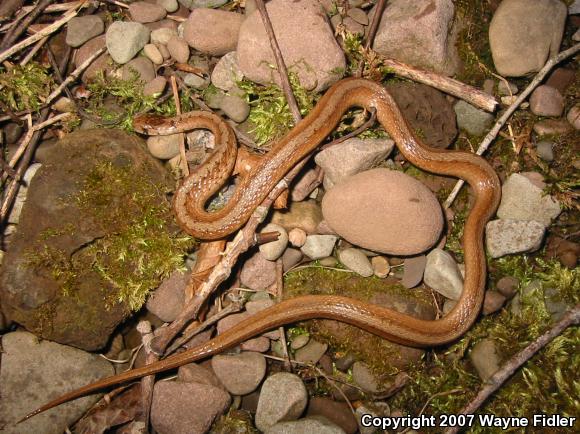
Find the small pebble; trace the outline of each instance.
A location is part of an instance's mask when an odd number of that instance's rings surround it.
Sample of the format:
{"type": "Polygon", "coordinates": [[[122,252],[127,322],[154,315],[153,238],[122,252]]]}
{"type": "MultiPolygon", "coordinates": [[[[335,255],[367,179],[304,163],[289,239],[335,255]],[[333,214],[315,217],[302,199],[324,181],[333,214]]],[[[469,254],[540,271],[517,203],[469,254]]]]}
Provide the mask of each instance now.
{"type": "Polygon", "coordinates": [[[390,271],[390,266],[389,262],[387,258],[382,256],[375,256],[371,258],[371,263],[375,277],[384,278],[388,276],[390,271]]]}
{"type": "Polygon", "coordinates": [[[189,47],[186,41],[182,38],[176,36],[172,36],[166,44],[167,49],[172,57],[179,63],[187,63],[189,59],[190,51],[189,47]]]}
{"type": "Polygon", "coordinates": [[[147,142],[147,146],[151,154],[155,157],[161,159],[171,159],[179,154],[179,134],[171,134],[173,135],[157,136],[152,136],[148,137],[147,142]]]}
{"type": "Polygon", "coordinates": [[[147,44],[143,49],[145,56],[149,58],[154,64],[159,65],[163,63],[163,57],[159,50],[155,44],[147,44]]]}
{"type": "Polygon", "coordinates": [[[163,76],[159,76],[146,83],[143,90],[143,94],[146,96],[158,96],[162,94],[167,84],[167,80],[163,76]]]}
{"type": "Polygon", "coordinates": [[[129,13],[131,17],[134,22],[143,23],[148,23],[158,21],[162,19],[166,16],[167,12],[165,8],[157,4],[148,3],[144,1],[137,1],[129,5],[129,13]]]}
{"type": "Polygon", "coordinates": [[[328,256],[319,260],[319,264],[324,267],[336,267],[336,266],[338,263],[337,259],[333,256],[328,256]]]}
{"type": "Polygon", "coordinates": [[[349,248],[338,251],[338,257],[342,264],[347,268],[351,270],[364,277],[369,277],[373,275],[373,268],[368,258],[359,249],[353,248],[349,248]]]}
{"type": "Polygon", "coordinates": [[[311,337],[307,334],[301,334],[299,335],[294,337],[291,341],[291,349],[293,350],[297,350],[303,347],[309,342],[310,338],[311,337]]]}
{"type": "Polygon", "coordinates": [[[177,32],[175,29],[163,27],[158,29],[152,30],[150,38],[152,43],[166,45],[170,39],[177,36],[177,32]]]}
{"type": "Polygon", "coordinates": [[[301,248],[301,250],[304,254],[312,259],[319,259],[327,257],[331,255],[335,244],[338,238],[337,236],[331,235],[310,235],[306,237],[306,241],[301,248]]]}
{"type": "MultiPolygon", "coordinates": [[[[404,260],[404,267],[402,279],[402,284],[407,288],[413,288],[420,284],[423,279],[424,274],[427,261],[427,257],[424,255],[415,256],[409,257],[404,260]]],[[[394,262],[393,265],[397,265],[394,262]]]]}
{"type": "Polygon", "coordinates": [[[150,30],[141,23],[131,22],[115,21],[109,27],[106,32],[106,44],[108,52],[115,62],[122,64],[128,63],[149,41],[150,35],[150,30]]]}
{"type": "Polygon", "coordinates": [[[220,107],[229,118],[236,122],[240,123],[244,121],[248,116],[250,111],[250,107],[246,100],[238,96],[234,95],[225,95],[221,102],[220,107]]]}
{"type": "Polygon", "coordinates": [[[501,293],[498,291],[489,290],[491,291],[486,291],[484,299],[483,308],[482,310],[484,315],[488,315],[496,312],[500,310],[503,306],[507,298],[501,293]]]}
{"type": "Polygon", "coordinates": [[[436,291],[448,298],[455,300],[459,299],[463,290],[463,280],[457,264],[451,255],[446,251],[439,249],[433,249],[427,256],[427,261],[424,276],[424,280],[427,285],[436,291]]]}
{"type": "Polygon", "coordinates": [[[103,33],[105,28],[104,23],[101,17],[96,15],[86,15],[88,16],[74,17],[68,22],[65,43],[73,48],[77,48],[79,47],[89,40],[103,33]]]}
{"type": "Polygon", "coordinates": [[[365,26],[369,24],[369,19],[365,11],[359,8],[349,8],[348,12],[347,10],[347,15],[355,21],[365,26]]]}
{"type": "Polygon", "coordinates": [[[328,345],[317,341],[311,338],[308,343],[300,349],[296,351],[295,356],[295,360],[299,362],[305,363],[309,363],[316,364],[328,349],[328,345]]]}
{"type": "Polygon", "coordinates": [[[287,246],[289,238],[288,234],[284,228],[276,224],[270,223],[263,228],[259,233],[278,232],[279,234],[278,240],[267,243],[261,244],[259,247],[260,252],[261,252],[265,259],[272,261],[277,260],[284,252],[287,246]]]}
{"type": "Polygon", "coordinates": [[[133,78],[137,73],[137,78],[143,82],[147,82],[153,80],[155,77],[155,68],[151,60],[146,57],[142,56],[138,56],[127,63],[121,67],[121,80],[129,80],[133,78]]]}
{"type": "Polygon", "coordinates": [[[473,346],[469,354],[470,359],[481,379],[484,381],[488,380],[500,367],[500,358],[497,352],[495,341],[491,339],[483,339],[473,346]]]}
{"type": "Polygon", "coordinates": [[[505,80],[500,80],[498,84],[498,93],[502,96],[509,96],[516,95],[518,92],[518,87],[513,83],[504,81],[505,80]]]}
{"type": "Polygon", "coordinates": [[[299,228],[293,228],[288,234],[289,241],[294,247],[298,247],[299,248],[303,246],[306,241],[306,239],[307,235],[305,231],[299,228]]]}
{"type": "Polygon", "coordinates": [[[560,119],[544,119],[537,122],[533,126],[534,132],[540,136],[549,135],[556,135],[565,134],[573,131],[573,128],[568,121],[560,119]]]}
{"type": "Polygon", "coordinates": [[[193,88],[198,89],[206,89],[209,84],[209,79],[200,76],[196,74],[190,73],[188,73],[183,76],[183,80],[186,85],[193,88]]]}
{"type": "Polygon", "coordinates": [[[299,264],[303,257],[303,255],[301,251],[297,249],[291,248],[287,248],[282,256],[283,270],[285,272],[291,269],[298,264],[299,264]]]}
{"type": "Polygon", "coordinates": [[[530,103],[530,110],[535,114],[539,116],[544,116],[557,117],[561,116],[564,110],[564,106],[565,102],[563,97],[558,90],[550,86],[542,85],[536,88],[532,94],[529,101],[530,103]]]}
{"type": "Polygon", "coordinates": [[[170,13],[175,12],[179,9],[179,5],[177,0],[157,0],[156,3],[161,6],[168,12],[170,13]]]}
{"type": "Polygon", "coordinates": [[[576,104],[568,111],[567,118],[568,122],[577,130],[580,129],[580,104],[576,104]]]}
{"type": "Polygon", "coordinates": [[[511,298],[517,293],[517,289],[520,281],[516,278],[511,276],[505,276],[500,278],[496,284],[496,289],[507,298],[511,298]]]}
{"type": "Polygon", "coordinates": [[[550,162],[554,160],[553,145],[553,143],[548,141],[542,141],[536,144],[536,149],[538,156],[544,160],[545,161],[550,162]]]}

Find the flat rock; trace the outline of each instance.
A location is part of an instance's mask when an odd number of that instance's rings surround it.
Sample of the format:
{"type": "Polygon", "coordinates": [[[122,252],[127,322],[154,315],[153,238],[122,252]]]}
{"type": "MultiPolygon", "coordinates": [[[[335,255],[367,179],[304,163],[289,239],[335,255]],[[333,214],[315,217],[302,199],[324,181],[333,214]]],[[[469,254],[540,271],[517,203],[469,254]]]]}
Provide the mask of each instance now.
{"type": "MultiPolygon", "coordinates": [[[[13,320],[43,338],[93,351],[103,347],[116,327],[130,312],[130,306],[125,302],[119,302],[119,287],[99,273],[94,264],[115,263],[121,267],[114,245],[129,236],[129,229],[143,220],[143,211],[132,198],[136,193],[154,200],[146,205],[148,209],[165,203],[170,208],[163,192],[171,188],[172,182],[167,171],[145,149],[142,140],[117,130],[85,130],[67,135],[55,145],[30,183],[18,230],[12,239],[0,270],[0,296],[4,313],[13,320]],[[118,180],[124,176],[139,180],[124,184],[118,180]],[[100,201],[91,201],[83,205],[83,197],[98,197],[100,201]],[[119,181],[119,185],[111,189],[112,178],[119,181]],[[108,258],[106,252],[115,251],[115,258],[108,258]]],[[[135,263],[129,258],[119,271],[131,276],[136,272],[135,263]]],[[[152,257],[143,252],[142,261],[150,261],[152,257]]]]}
{"type": "Polygon", "coordinates": [[[240,28],[244,19],[244,15],[236,13],[219,10],[201,8],[199,9],[194,9],[183,26],[183,37],[191,47],[201,52],[215,56],[220,56],[232,51],[236,50],[240,28]]]}
{"type": "MultiPolygon", "coordinates": [[[[107,76],[113,69],[112,62],[112,58],[105,49],[105,52],[96,58],[86,69],[81,76],[81,80],[85,83],[92,81],[99,72],[107,76]]],[[[105,35],[100,35],[86,42],[78,49],[74,58],[74,62],[76,67],[80,66],[83,63],[97,51],[106,46],[106,39],[105,35]]]]}
{"type": "MultiPolygon", "coordinates": [[[[394,0],[385,8],[374,40],[373,47],[378,53],[411,65],[430,70],[447,75],[452,75],[457,72],[459,65],[458,55],[455,47],[454,32],[449,30],[453,27],[454,13],[454,6],[452,0],[394,0]]],[[[370,15],[374,16],[374,8],[370,15]]]]}
{"type": "Polygon", "coordinates": [[[85,16],[72,18],[68,23],[66,37],[66,44],[74,48],[80,47],[83,44],[89,40],[103,33],[104,31],[104,23],[101,17],[97,15],[89,15],[85,16]]]}
{"type": "Polygon", "coordinates": [[[212,84],[218,88],[225,91],[229,91],[237,87],[236,82],[237,82],[243,79],[243,74],[239,67],[237,59],[237,52],[233,51],[223,55],[215,66],[212,72],[211,77],[212,84]]]}
{"type": "Polygon", "coordinates": [[[244,264],[240,276],[241,283],[251,289],[257,290],[258,291],[266,289],[276,281],[276,266],[275,262],[267,260],[259,251],[252,255],[244,264]]]}
{"type": "Polygon", "coordinates": [[[246,351],[239,354],[231,355],[217,355],[212,358],[211,365],[214,372],[220,381],[229,392],[235,395],[244,395],[253,392],[262,381],[266,372],[266,360],[262,354],[255,352],[246,351]]]}
{"type": "Polygon", "coordinates": [[[328,345],[324,343],[319,342],[313,339],[310,339],[307,344],[303,346],[297,350],[295,356],[295,360],[299,362],[315,364],[319,361],[328,349],[328,345]]]}
{"type": "Polygon", "coordinates": [[[51,400],[69,391],[114,374],[114,370],[111,364],[96,354],[91,354],[78,349],[48,341],[42,341],[30,333],[22,331],[18,331],[2,335],[2,350],[0,368],[0,383],[3,397],[0,401],[0,420],[3,426],[2,434],[33,434],[38,433],[61,434],[89,409],[99,398],[101,394],[95,394],[68,402],[34,417],[18,425],[13,424],[26,414],[51,400]]]}
{"type": "Polygon", "coordinates": [[[354,245],[378,252],[399,255],[411,255],[423,252],[436,243],[442,231],[443,223],[441,208],[437,200],[427,187],[415,179],[401,172],[380,168],[358,173],[337,185],[324,196],[322,203],[322,211],[325,219],[334,231],[354,245]]]}
{"type": "Polygon", "coordinates": [[[152,313],[165,322],[171,322],[175,320],[179,313],[183,310],[185,302],[185,291],[190,275],[179,271],[174,271],[168,278],[164,279],[157,289],[151,295],[146,304],[147,310],[152,313]]]}
{"type": "Polygon", "coordinates": [[[187,63],[190,55],[190,51],[188,43],[182,38],[176,36],[172,36],[169,40],[166,45],[169,52],[172,58],[177,62],[183,63],[187,63]]]}
{"type": "Polygon", "coordinates": [[[333,235],[308,235],[304,244],[301,248],[301,252],[305,255],[312,259],[320,259],[331,255],[338,237],[333,235]]]}
{"type": "Polygon", "coordinates": [[[138,1],[130,4],[128,9],[131,17],[133,21],[140,23],[148,23],[158,21],[162,19],[166,16],[167,12],[165,8],[158,4],[151,3],[144,1],[138,1]]]}
{"type": "Polygon", "coordinates": [[[208,385],[226,390],[223,385],[210,366],[193,363],[189,363],[178,368],[178,382],[188,382],[208,385]]]}
{"type": "Polygon", "coordinates": [[[266,379],[262,386],[255,417],[255,424],[258,429],[262,431],[266,431],[278,422],[297,419],[302,413],[306,407],[308,400],[308,395],[305,387],[301,379],[297,375],[282,372],[274,374],[266,379]]]}
{"type": "Polygon", "coordinates": [[[139,56],[131,60],[124,65],[121,69],[121,80],[129,80],[136,76],[137,79],[144,83],[151,81],[155,78],[155,68],[153,62],[148,58],[143,56],[139,56]]]}
{"type": "MultiPolygon", "coordinates": [[[[297,73],[300,83],[306,88],[320,92],[342,77],[346,66],[344,54],[337,43],[332,29],[326,20],[326,16],[319,3],[314,0],[303,0],[293,1],[291,9],[285,0],[274,0],[267,3],[266,7],[283,57],[290,71],[297,73]]],[[[279,83],[279,75],[268,66],[276,63],[259,12],[255,10],[244,22],[241,27],[237,51],[239,66],[244,75],[251,80],[262,84],[279,83]]]]}
{"type": "Polygon", "coordinates": [[[259,233],[278,232],[279,234],[278,240],[267,243],[261,244],[259,247],[259,251],[261,252],[265,259],[272,261],[277,260],[284,252],[288,244],[289,239],[287,231],[281,226],[271,223],[262,228],[259,233]]]}
{"type": "Polygon", "coordinates": [[[573,127],[566,120],[558,119],[544,119],[537,122],[533,125],[533,129],[536,134],[540,136],[555,135],[565,134],[573,131],[573,127]]]}
{"type": "Polygon", "coordinates": [[[503,76],[520,76],[539,71],[544,65],[548,58],[558,54],[563,34],[567,12],[566,7],[560,0],[536,0],[531,2],[527,0],[504,0],[495,11],[489,27],[489,41],[494,64],[499,74],[503,76]]]}
{"type": "Polygon", "coordinates": [[[230,395],[222,389],[210,385],[195,383],[183,383],[172,381],[160,381],[155,384],[151,408],[151,424],[158,434],[203,434],[207,433],[214,420],[226,411],[231,401],[230,395]]]}
{"type": "Polygon", "coordinates": [[[545,226],[549,226],[552,220],[558,216],[561,211],[559,202],[555,201],[551,196],[544,194],[542,189],[536,185],[527,177],[518,173],[514,173],[505,181],[502,187],[502,198],[496,215],[501,219],[522,220],[534,220],[540,222],[545,226]]]}
{"type": "Polygon", "coordinates": [[[373,275],[373,267],[370,261],[366,255],[361,251],[361,250],[354,248],[347,248],[338,251],[338,258],[345,267],[351,270],[364,277],[369,277],[373,275]]]}
{"type": "Polygon", "coordinates": [[[424,274],[427,260],[425,255],[419,255],[406,258],[404,262],[404,271],[402,281],[403,286],[407,288],[413,288],[419,285],[423,279],[424,274]]]}
{"type": "Polygon", "coordinates": [[[394,146],[394,141],[387,139],[367,139],[351,138],[341,143],[319,152],[315,157],[315,163],[324,170],[324,186],[328,190],[338,183],[353,175],[365,170],[369,169],[386,158],[390,153],[394,146]]]}
{"type": "Polygon", "coordinates": [[[458,127],[475,136],[480,136],[487,132],[494,120],[494,116],[493,115],[475,107],[468,103],[462,100],[460,100],[454,107],[457,118],[458,127]]]}
{"type": "Polygon", "coordinates": [[[555,88],[545,85],[541,85],[536,88],[530,97],[530,110],[535,114],[539,116],[545,116],[558,117],[562,115],[565,105],[565,100],[561,93],[555,88]]]}
{"type": "Polygon", "coordinates": [[[510,254],[537,251],[541,246],[546,228],[542,223],[535,221],[504,219],[498,219],[488,222],[486,229],[486,248],[488,253],[493,258],[498,258],[510,254]]]}
{"type": "Polygon", "coordinates": [[[486,381],[499,369],[501,361],[497,351],[495,341],[491,339],[483,339],[475,344],[469,353],[469,357],[478,374],[482,381],[486,381]]]}
{"type": "Polygon", "coordinates": [[[440,249],[433,249],[427,256],[427,261],[424,276],[424,282],[431,288],[448,298],[454,300],[458,300],[463,292],[463,279],[461,273],[457,264],[450,254],[440,249]]]}
{"type": "Polygon", "coordinates": [[[107,49],[110,55],[115,62],[122,64],[129,62],[149,41],[150,35],[150,31],[147,27],[140,23],[134,22],[129,22],[115,21],[108,28],[106,34],[106,43],[107,49]]]}

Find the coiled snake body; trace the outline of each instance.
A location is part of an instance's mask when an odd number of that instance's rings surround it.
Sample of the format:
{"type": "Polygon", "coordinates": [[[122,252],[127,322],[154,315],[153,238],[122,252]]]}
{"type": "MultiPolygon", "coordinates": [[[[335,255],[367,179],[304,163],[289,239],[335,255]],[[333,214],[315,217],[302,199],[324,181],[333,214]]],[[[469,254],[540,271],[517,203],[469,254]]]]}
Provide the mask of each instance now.
{"type": "Polygon", "coordinates": [[[148,116],[136,119],[134,125],[138,132],[153,135],[171,134],[197,128],[206,128],[213,132],[219,145],[207,162],[198,170],[187,177],[175,194],[174,207],[177,221],[185,231],[200,239],[220,239],[242,226],[271,190],[296,163],[313,151],[336,126],[346,111],[355,106],[376,110],[378,120],[396,143],[399,150],[408,161],[426,171],[461,178],[468,182],[473,190],[475,201],[465,224],[464,237],[465,276],[463,293],[453,309],[443,318],[431,321],[418,319],[390,309],[339,296],[304,296],[284,301],[258,313],[208,342],[155,363],[95,382],[65,395],[45,405],[27,416],[31,416],[59,404],[106,387],[177,367],[206,357],[238,344],[261,333],[282,325],[312,318],[327,318],[349,323],[394,342],[417,347],[441,345],[457,339],[470,327],[477,317],[483,300],[486,272],[483,238],[485,225],[496,209],[501,194],[497,175],[484,159],[471,153],[433,149],[422,143],[410,129],[390,94],[380,84],[361,79],[345,79],[332,86],[308,116],[278,142],[256,167],[247,176],[243,176],[234,194],[225,207],[216,212],[207,212],[204,207],[208,199],[217,192],[231,174],[236,160],[236,144],[232,130],[218,116],[204,112],[193,112],[169,119],[148,116]]]}

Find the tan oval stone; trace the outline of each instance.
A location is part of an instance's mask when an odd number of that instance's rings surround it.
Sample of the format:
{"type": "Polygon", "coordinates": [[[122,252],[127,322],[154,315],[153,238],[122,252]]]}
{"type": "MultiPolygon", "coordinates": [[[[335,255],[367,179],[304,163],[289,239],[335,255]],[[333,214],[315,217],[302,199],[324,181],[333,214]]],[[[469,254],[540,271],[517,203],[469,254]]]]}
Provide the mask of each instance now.
{"type": "Polygon", "coordinates": [[[397,255],[411,255],[423,252],[433,246],[439,238],[443,227],[443,218],[441,208],[433,193],[419,181],[401,172],[380,168],[359,173],[338,184],[325,195],[321,205],[324,218],[333,230],[349,242],[361,247],[375,251],[397,255]]]}

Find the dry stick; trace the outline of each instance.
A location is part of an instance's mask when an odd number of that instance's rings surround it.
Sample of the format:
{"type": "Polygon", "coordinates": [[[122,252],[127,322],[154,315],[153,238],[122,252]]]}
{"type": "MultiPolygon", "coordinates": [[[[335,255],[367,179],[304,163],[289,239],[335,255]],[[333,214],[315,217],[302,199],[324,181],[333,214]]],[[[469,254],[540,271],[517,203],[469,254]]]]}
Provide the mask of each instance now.
{"type": "Polygon", "coordinates": [[[4,37],[0,45],[0,50],[4,50],[11,46],[18,38],[21,34],[25,32],[29,25],[41,15],[44,11],[54,0],[40,0],[37,5],[35,5],[28,16],[21,21],[19,25],[12,28],[4,37]]]}
{"type": "MultiPolygon", "coordinates": [[[[485,152],[501,130],[503,126],[520,105],[528,96],[540,83],[552,68],[559,63],[580,51],[580,43],[579,43],[551,58],[538,73],[527,87],[509,107],[495,124],[482,141],[476,153],[477,155],[481,155],[485,152]]],[[[464,180],[459,180],[446,200],[444,204],[445,209],[449,208],[455,199],[464,183],[464,180]]]]}
{"type": "MultiPolygon", "coordinates": [[[[189,176],[189,169],[188,164],[186,159],[185,146],[185,137],[184,133],[179,133],[178,137],[181,162],[181,167],[183,171],[184,176],[189,176]]],[[[175,76],[172,75],[170,79],[176,110],[176,115],[181,115],[181,108],[178,88],[175,76]]]]}
{"type": "MultiPolygon", "coordinates": [[[[550,329],[521,351],[515,355],[496,372],[486,383],[471,402],[457,414],[472,414],[480,408],[482,404],[510,378],[515,372],[518,369],[539,351],[543,348],[570,326],[580,324],[580,304],[577,305],[568,311],[561,320],[554,324],[550,329]]],[[[444,432],[447,434],[453,434],[458,432],[458,428],[453,428],[444,432]]]]}
{"type": "Polygon", "coordinates": [[[38,41],[35,45],[20,63],[20,66],[25,66],[36,54],[41,47],[47,42],[49,37],[47,36],[46,36],[39,41],[38,41]]]}
{"type": "MultiPolygon", "coordinates": [[[[386,3],[386,0],[379,0],[375,9],[374,15],[370,26],[368,36],[364,46],[365,50],[370,50],[374,40],[379,24],[381,20],[386,3]]],[[[356,75],[356,77],[362,77],[364,69],[365,62],[361,59],[356,75]]]]}
{"type": "Polygon", "coordinates": [[[280,49],[276,39],[271,21],[269,17],[263,0],[256,0],[255,2],[261,16],[277,65],[282,87],[290,110],[296,124],[302,119],[300,111],[290,85],[287,68],[280,49]]]}
{"type": "MultiPolygon", "coordinates": [[[[43,11],[46,13],[63,12],[79,7],[88,7],[87,1],[83,0],[79,0],[81,1],[76,1],[58,4],[50,5],[43,11]]],[[[21,8],[21,12],[29,12],[33,10],[35,6],[25,6],[21,8]]],[[[93,2],[96,3],[98,2],[93,2]]]]}
{"type": "MultiPolygon", "coordinates": [[[[150,413],[155,375],[149,375],[141,378],[141,396],[142,400],[143,420],[147,429],[149,425],[150,413]]],[[[150,348],[150,343],[153,337],[151,324],[147,321],[140,321],[137,326],[137,330],[141,335],[144,351],[145,349],[146,359],[145,364],[147,365],[157,362],[159,358],[150,348]]]]}
{"type": "Polygon", "coordinates": [[[17,52],[26,47],[53,33],[73,18],[78,14],[78,9],[74,9],[67,12],[61,19],[56,21],[50,25],[44,28],[40,31],[17,44],[13,45],[11,48],[7,49],[0,53],[0,62],[2,62],[17,52]]]}
{"type": "MultiPolygon", "coordinates": [[[[283,297],[283,276],[284,278],[283,265],[282,260],[279,258],[276,262],[276,297],[278,302],[281,302],[283,297]]],[[[280,325],[279,329],[280,341],[284,358],[285,359],[284,366],[286,370],[291,372],[292,368],[290,361],[290,357],[288,351],[287,344],[284,327],[280,325]]]]}
{"type": "Polygon", "coordinates": [[[393,71],[397,75],[434,87],[444,92],[466,101],[473,105],[489,112],[493,112],[498,104],[494,97],[473,87],[456,80],[437,74],[433,72],[420,69],[392,59],[388,59],[381,56],[382,63],[393,71]]]}

